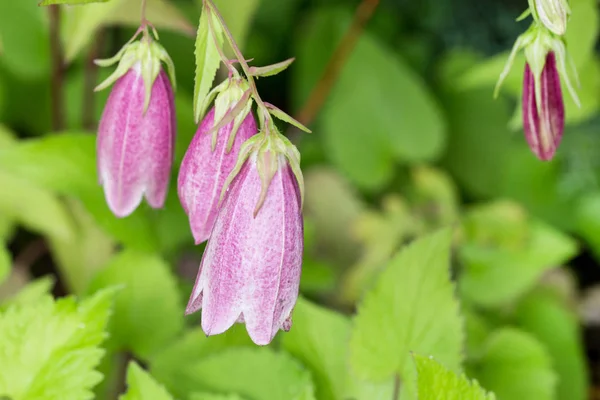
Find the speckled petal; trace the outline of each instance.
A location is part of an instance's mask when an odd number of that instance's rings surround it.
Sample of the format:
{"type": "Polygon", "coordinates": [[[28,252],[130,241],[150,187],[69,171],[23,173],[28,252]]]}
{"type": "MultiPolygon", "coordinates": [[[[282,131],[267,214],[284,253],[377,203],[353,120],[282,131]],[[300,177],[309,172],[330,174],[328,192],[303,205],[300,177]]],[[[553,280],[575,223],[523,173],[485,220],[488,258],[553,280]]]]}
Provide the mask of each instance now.
{"type": "Polygon", "coordinates": [[[234,125],[233,121],[219,130],[215,150],[211,149],[212,135],[206,135],[213,126],[215,111],[213,107],[204,119],[187,151],[182,163],[178,179],[178,192],[181,203],[189,218],[192,232],[197,244],[207,240],[210,234],[218,213],[218,206],[223,185],[236,163],[241,145],[249,138],[257,133],[256,123],[252,114],[248,114],[240,126],[231,149],[227,152],[227,143],[234,125]]]}

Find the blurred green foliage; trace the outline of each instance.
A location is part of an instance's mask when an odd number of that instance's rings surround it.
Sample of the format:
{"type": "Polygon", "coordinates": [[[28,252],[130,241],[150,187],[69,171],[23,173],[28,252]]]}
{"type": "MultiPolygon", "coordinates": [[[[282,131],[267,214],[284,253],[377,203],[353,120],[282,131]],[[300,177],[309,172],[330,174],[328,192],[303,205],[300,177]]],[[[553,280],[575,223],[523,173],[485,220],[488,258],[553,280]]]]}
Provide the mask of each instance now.
{"type": "MultiPolygon", "coordinates": [[[[111,72],[94,68],[91,59],[113,56],[133,34],[139,22],[139,0],[123,0],[61,8],[60,40],[65,54],[63,90],[65,123],[63,132],[52,132],[51,64],[49,12],[32,1],[0,0],[0,284],[0,394],[13,400],[91,398],[225,400],[335,399],[390,399],[398,391],[402,399],[582,400],[589,397],[591,373],[581,332],[585,325],[576,309],[579,293],[565,295],[549,275],[573,272],[581,277],[596,276],[600,254],[600,136],[600,61],[596,49],[600,14],[595,0],[573,0],[567,41],[580,77],[581,110],[568,99],[565,140],[553,162],[541,163],[528,151],[519,123],[519,100],[524,58],[518,59],[497,101],[492,98],[493,87],[514,39],[527,25],[513,21],[527,6],[526,0],[383,0],[335,81],[325,104],[310,126],[314,134],[290,135],[301,151],[306,185],[304,271],[292,329],[266,348],[254,347],[241,325],[220,336],[206,337],[197,325],[197,316],[183,316],[203,247],[195,247],[176,193],[177,168],[195,132],[193,101],[195,68],[194,43],[201,2],[193,0],[148,0],[148,19],[155,24],[177,70],[177,135],[173,179],[164,211],[143,206],[127,219],[116,219],[107,208],[96,172],[94,129],[85,116],[99,121],[108,91],[91,94],[93,87],[111,72]],[[29,261],[30,244],[41,238],[50,257],[29,261]]],[[[292,115],[303,108],[350,23],[359,0],[217,0],[216,4],[253,65],[268,65],[293,56],[297,61],[284,73],[257,81],[262,97],[292,115]]],[[[579,287],[596,286],[599,281],[580,279],[579,287]]]]}

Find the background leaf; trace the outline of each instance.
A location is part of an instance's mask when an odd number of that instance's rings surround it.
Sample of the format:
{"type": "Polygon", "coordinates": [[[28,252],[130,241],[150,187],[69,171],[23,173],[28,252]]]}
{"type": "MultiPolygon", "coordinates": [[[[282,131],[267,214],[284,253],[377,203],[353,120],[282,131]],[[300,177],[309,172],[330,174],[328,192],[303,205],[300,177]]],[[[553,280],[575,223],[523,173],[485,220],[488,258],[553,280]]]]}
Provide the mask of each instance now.
{"type": "Polygon", "coordinates": [[[155,381],[149,373],[145,371],[135,362],[130,362],[127,371],[127,384],[128,388],[126,393],[118,398],[121,400],[144,400],[148,399],[157,400],[172,400],[173,398],[160,384],[155,381]]]}

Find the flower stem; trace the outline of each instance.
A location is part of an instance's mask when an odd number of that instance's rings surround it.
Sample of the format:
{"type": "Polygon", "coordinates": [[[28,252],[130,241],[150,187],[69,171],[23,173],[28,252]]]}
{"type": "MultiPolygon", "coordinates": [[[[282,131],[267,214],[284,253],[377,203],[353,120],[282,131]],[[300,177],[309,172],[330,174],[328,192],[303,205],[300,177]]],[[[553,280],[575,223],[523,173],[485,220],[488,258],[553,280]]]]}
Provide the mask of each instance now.
{"type": "Polygon", "coordinates": [[[63,90],[64,78],[64,60],[60,34],[60,29],[61,11],[58,5],[52,5],[49,7],[50,21],[50,42],[52,65],[51,94],[52,122],[52,127],[55,132],[64,129],[64,94],[63,90]]]}
{"type": "Polygon", "coordinates": [[[146,14],[147,4],[147,0],[142,0],[141,3],[141,25],[143,26],[147,23],[146,14]]]}
{"type": "Polygon", "coordinates": [[[257,104],[258,107],[265,118],[270,118],[270,115],[266,106],[260,97],[253,77],[250,72],[250,68],[238,45],[226,24],[222,16],[215,5],[212,0],[203,0],[207,5],[211,11],[218,19],[223,29],[226,38],[236,57],[240,64],[249,84],[252,95],[257,104]]]}

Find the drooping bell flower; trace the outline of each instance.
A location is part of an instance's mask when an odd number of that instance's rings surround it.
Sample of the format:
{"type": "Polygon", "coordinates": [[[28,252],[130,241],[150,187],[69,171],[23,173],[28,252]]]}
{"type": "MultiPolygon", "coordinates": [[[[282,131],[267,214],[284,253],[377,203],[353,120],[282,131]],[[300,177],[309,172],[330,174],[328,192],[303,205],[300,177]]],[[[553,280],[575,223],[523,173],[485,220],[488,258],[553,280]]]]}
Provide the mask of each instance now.
{"type": "MultiPolygon", "coordinates": [[[[523,83],[522,106],[523,125],[526,139],[532,151],[540,160],[545,161],[551,160],[554,156],[563,136],[565,124],[565,111],[561,85],[562,77],[575,104],[579,106],[579,100],[571,82],[566,66],[568,56],[564,40],[552,33],[543,25],[536,20],[528,30],[517,39],[506,66],[501,75],[496,88],[496,95],[501,84],[508,74],[518,51],[524,49],[526,61],[523,83]]],[[[573,68],[575,78],[577,79],[576,70],[573,68]]]]}
{"type": "Polygon", "coordinates": [[[206,241],[209,237],[217,216],[220,196],[225,182],[236,163],[241,145],[258,131],[251,109],[252,101],[249,97],[248,84],[238,77],[231,77],[216,88],[208,97],[206,103],[211,102],[211,97],[217,94],[214,106],[203,119],[183,159],[178,178],[178,192],[181,204],[189,218],[190,225],[196,244],[206,241]]]}
{"type": "Polygon", "coordinates": [[[120,62],[114,73],[95,90],[101,90],[114,84],[99,124],[97,139],[97,164],[100,184],[103,186],[107,203],[112,212],[118,217],[125,217],[135,211],[144,196],[152,208],[162,208],[167,195],[172,163],[176,128],[174,98],[171,80],[175,85],[173,64],[163,47],[150,37],[145,26],[138,31],[145,33],[140,41],[133,41],[135,37],[112,59],[96,61],[98,65],[107,66],[120,62]],[[170,79],[161,66],[161,61],[165,62],[168,68],[170,79]]]}
{"type": "Polygon", "coordinates": [[[567,19],[571,11],[569,6],[567,0],[529,0],[530,5],[534,18],[538,20],[548,29],[553,33],[557,35],[563,35],[566,33],[567,25],[567,19]]]}
{"type": "Polygon", "coordinates": [[[209,241],[205,250],[193,291],[186,310],[186,315],[202,309],[201,325],[206,335],[217,335],[227,330],[236,322],[244,322],[250,337],[257,345],[265,345],[271,342],[278,330],[289,330],[291,326],[291,314],[298,296],[303,250],[303,221],[301,212],[303,193],[303,181],[299,166],[299,153],[293,145],[270,126],[269,131],[260,133],[247,141],[241,149],[239,160],[225,185],[222,204],[209,241]]]}

